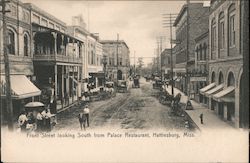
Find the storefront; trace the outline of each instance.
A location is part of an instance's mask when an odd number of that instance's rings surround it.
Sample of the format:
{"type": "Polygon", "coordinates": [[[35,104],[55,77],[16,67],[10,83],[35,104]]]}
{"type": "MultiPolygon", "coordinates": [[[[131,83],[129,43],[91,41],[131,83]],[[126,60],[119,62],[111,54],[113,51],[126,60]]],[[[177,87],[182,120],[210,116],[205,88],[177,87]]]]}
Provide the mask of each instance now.
{"type": "Polygon", "coordinates": [[[212,89],[209,90],[204,93],[206,97],[211,99],[210,109],[211,108],[213,110],[215,110],[219,113],[221,109],[222,107],[223,109],[223,104],[219,102],[220,103],[216,103],[215,99],[214,101],[212,97],[212,96],[222,90],[224,86],[224,84],[221,84],[217,86],[212,89]]]}
{"type": "MultiPolygon", "coordinates": [[[[14,117],[18,117],[18,116],[22,110],[23,112],[24,106],[25,104],[32,101],[39,101],[39,96],[41,95],[41,91],[24,75],[10,75],[11,92],[12,96],[13,109],[13,113],[14,117]]],[[[1,102],[3,102],[2,106],[3,108],[3,115],[5,115],[7,114],[6,105],[6,99],[5,101],[6,93],[6,87],[5,76],[3,75],[1,75],[1,102]]],[[[7,116],[2,116],[5,117],[7,116]]]]}
{"type": "Polygon", "coordinates": [[[213,95],[212,99],[216,101],[222,106],[220,107],[219,108],[219,115],[225,120],[232,122],[234,122],[235,118],[235,88],[232,86],[228,86],[230,87],[225,87],[224,89],[217,93],[213,95]]]}
{"type": "Polygon", "coordinates": [[[214,88],[216,85],[215,83],[210,83],[210,84],[206,86],[201,89],[200,90],[200,96],[201,96],[203,100],[203,104],[207,105],[208,103],[208,99],[205,95],[205,91],[206,92],[214,88]]]}

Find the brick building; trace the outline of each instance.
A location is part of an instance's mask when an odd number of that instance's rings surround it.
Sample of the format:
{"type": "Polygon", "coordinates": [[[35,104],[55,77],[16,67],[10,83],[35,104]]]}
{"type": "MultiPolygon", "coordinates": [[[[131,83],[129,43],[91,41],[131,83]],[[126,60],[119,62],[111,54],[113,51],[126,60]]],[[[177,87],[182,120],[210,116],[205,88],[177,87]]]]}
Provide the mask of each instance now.
{"type": "Polygon", "coordinates": [[[207,31],[199,36],[195,39],[196,44],[195,49],[195,68],[192,72],[193,74],[191,78],[190,76],[190,85],[191,83],[190,90],[191,88],[190,92],[191,98],[192,98],[198,102],[202,103],[206,105],[208,100],[203,94],[200,94],[200,89],[205,87],[207,85],[208,81],[208,61],[209,47],[208,49],[209,43],[209,37],[208,39],[209,34],[208,29],[207,31]]]}
{"type": "Polygon", "coordinates": [[[209,107],[216,112],[221,119],[236,127],[240,126],[240,119],[244,116],[242,110],[241,104],[242,92],[242,84],[243,60],[241,43],[241,14],[241,5],[242,1],[233,1],[211,0],[211,12],[209,18],[209,85],[202,90],[202,91],[206,90],[204,94],[209,98],[209,107]]]}
{"type": "Polygon", "coordinates": [[[173,25],[176,27],[176,39],[178,43],[175,48],[176,66],[176,68],[180,69],[180,71],[176,73],[179,73],[182,77],[180,83],[177,85],[181,86],[178,88],[181,89],[184,93],[188,94],[190,93],[190,89],[189,84],[190,80],[188,76],[187,77],[187,72],[191,73],[195,67],[195,47],[196,43],[195,42],[195,38],[196,38],[202,34],[207,31],[208,21],[209,12],[209,8],[203,6],[203,3],[190,3],[183,5],[183,6],[176,19],[173,25]],[[184,73],[183,70],[187,70],[184,73]],[[187,26],[187,21],[189,22],[187,26]]]}
{"type": "MultiPolygon", "coordinates": [[[[7,46],[9,59],[10,71],[10,80],[12,92],[13,110],[14,115],[16,118],[22,109],[24,104],[33,100],[37,100],[41,92],[33,83],[35,82],[33,63],[33,38],[31,24],[31,18],[30,14],[31,12],[30,8],[16,0],[12,0],[6,4],[6,8],[10,10],[10,12],[6,14],[6,18],[8,41],[9,41],[7,46]]],[[[1,115],[3,119],[7,113],[5,105],[5,101],[6,93],[4,61],[3,48],[3,19],[1,11],[0,13],[0,69],[1,77],[0,75],[1,82],[0,87],[1,93],[1,105],[0,107],[4,109],[1,115]]]]}
{"type": "Polygon", "coordinates": [[[107,74],[109,80],[115,80],[113,81],[120,80],[125,80],[128,78],[130,67],[130,57],[129,52],[130,54],[129,48],[126,43],[125,41],[121,40],[118,41],[114,40],[101,40],[100,43],[102,43],[103,47],[103,49],[107,55],[107,66],[106,70],[107,74]]]}

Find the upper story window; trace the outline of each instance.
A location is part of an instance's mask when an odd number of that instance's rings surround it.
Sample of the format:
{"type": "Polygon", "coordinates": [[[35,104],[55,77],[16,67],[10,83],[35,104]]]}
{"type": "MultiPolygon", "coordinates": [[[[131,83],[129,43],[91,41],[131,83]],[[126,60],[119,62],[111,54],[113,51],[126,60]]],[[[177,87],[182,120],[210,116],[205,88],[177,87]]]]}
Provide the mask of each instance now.
{"type": "Polygon", "coordinates": [[[203,60],[203,55],[202,57],[203,53],[203,49],[201,43],[199,46],[199,59],[202,60],[203,60]]]}
{"type": "Polygon", "coordinates": [[[211,83],[215,82],[215,72],[212,72],[211,79],[211,83]]]}
{"type": "Polygon", "coordinates": [[[8,54],[16,55],[15,54],[15,34],[12,30],[8,30],[8,54]]]}
{"type": "Polygon", "coordinates": [[[222,84],[224,81],[223,73],[221,71],[219,74],[219,84],[222,84]]]}
{"type": "Polygon", "coordinates": [[[227,86],[235,86],[235,81],[234,76],[232,72],[230,72],[228,76],[228,81],[227,86]]]}
{"type": "Polygon", "coordinates": [[[28,44],[29,46],[28,41],[28,37],[26,33],[24,36],[24,56],[28,56],[28,46],[29,48],[28,44]]]}
{"type": "Polygon", "coordinates": [[[219,49],[224,49],[225,47],[225,27],[224,23],[225,24],[224,18],[224,14],[222,11],[219,16],[219,34],[218,32],[219,36],[219,49]]]}
{"type": "Polygon", "coordinates": [[[229,46],[231,47],[235,46],[235,34],[236,36],[235,27],[235,4],[232,4],[229,8],[229,46]]]}
{"type": "Polygon", "coordinates": [[[203,57],[205,61],[207,57],[207,44],[205,43],[203,44],[203,48],[204,52],[203,50],[203,57]]]}
{"type": "Polygon", "coordinates": [[[195,50],[196,54],[196,58],[198,62],[199,60],[199,52],[198,45],[195,50]]]}
{"type": "MultiPolygon", "coordinates": [[[[212,52],[216,50],[216,24],[215,19],[213,19],[211,25],[211,48],[212,52]]],[[[211,59],[214,59],[212,55],[211,59]]]]}

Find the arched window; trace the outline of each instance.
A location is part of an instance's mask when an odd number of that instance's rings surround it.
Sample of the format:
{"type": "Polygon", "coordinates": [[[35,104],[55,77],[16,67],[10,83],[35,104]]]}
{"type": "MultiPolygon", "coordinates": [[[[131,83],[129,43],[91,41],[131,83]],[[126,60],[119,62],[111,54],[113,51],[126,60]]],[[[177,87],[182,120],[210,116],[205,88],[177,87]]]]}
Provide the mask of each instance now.
{"type": "Polygon", "coordinates": [[[200,58],[199,56],[200,60],[203,60],[202,54],[203,56],[202,49],[203,51],[202,46],[200,43],[199,48],[199,54],[200,58]]]}
{"type": "Polygon", "coordinates": [[[229,7],[228,11],[229,15],[228,14],[229,25],[228,23],[229,29],[229,46],[231,47],[235,46],[235,38],[236,40],[235,35],[236,35],[235,26],[235,4],[233,4],[229,7]]]}
{"type": "Polygon", "coordinates": [[[8,54],[15,55],[15,34],[12,30],[8,30],[8,47],[7,45],[8,49],[8,54]]]}
{"type": "Polygon", "coordinates": [[[198,45],[195,50],[196,54],[196,58],[198,62],[199,60],[199,52],[198,45]]]}
{"type": "MultiPolygon", "coordinates": [[[[212,52],[216,50],[216,25],[215,18],[214,18],[211,23],[211,48],[212,52]]],[[[211,59],[214,59],[214,56],[211,56],[211,59]]]]}
{"type": "Polygon", "coordinates": [[[24,36],[24,56],[28,56],[28,46],[29,48],[28,43],[28,37],[26,33],[24,36]]]}
{"type": "MultiPolygon", "coordinates": [[[[219,15],[219,34],[218,32],[219,38],[219,49],[224,49],[225,47],[225,27],[224,14],[222,11],[219,15]]],[[[219,56],[220,58],[220,55],[219,56]]]]}
{"type": "Polygon", "coordinates": [[[222,84],[224,81],[223,73],[221,71],[219,74],[219,84],[222,84]]]}
{"type": "Polygon", "coordinates": [[[203,51],[203,57],[205,61],[207,57],[207,44],[205,42],[203,45],[203,49],[204,53],[203,51]]]}
{"type": "Polygon", "coordinates": [[[235,80],[234,76],[232,72],[230,72],[228,76],[227,86],[235,86],[235,80]]]}
{"type": "Polygon", "coordinates": [[[215,72],[212,72],[211,79],[211,83],[214,83],[215,81],[215,72]]]}

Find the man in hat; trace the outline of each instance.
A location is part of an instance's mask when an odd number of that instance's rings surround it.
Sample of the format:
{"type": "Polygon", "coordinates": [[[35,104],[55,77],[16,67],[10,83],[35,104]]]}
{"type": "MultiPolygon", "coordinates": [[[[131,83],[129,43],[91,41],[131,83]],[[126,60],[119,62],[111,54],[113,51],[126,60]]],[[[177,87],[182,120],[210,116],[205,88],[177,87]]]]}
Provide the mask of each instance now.
{"type": "Polygon", "coordinates": [[[89,110],[88,105],[89,104],[85,105],[83,112],[84,116],[85,115],[87,121],[87,125],[89,128],[89,110]]]}

